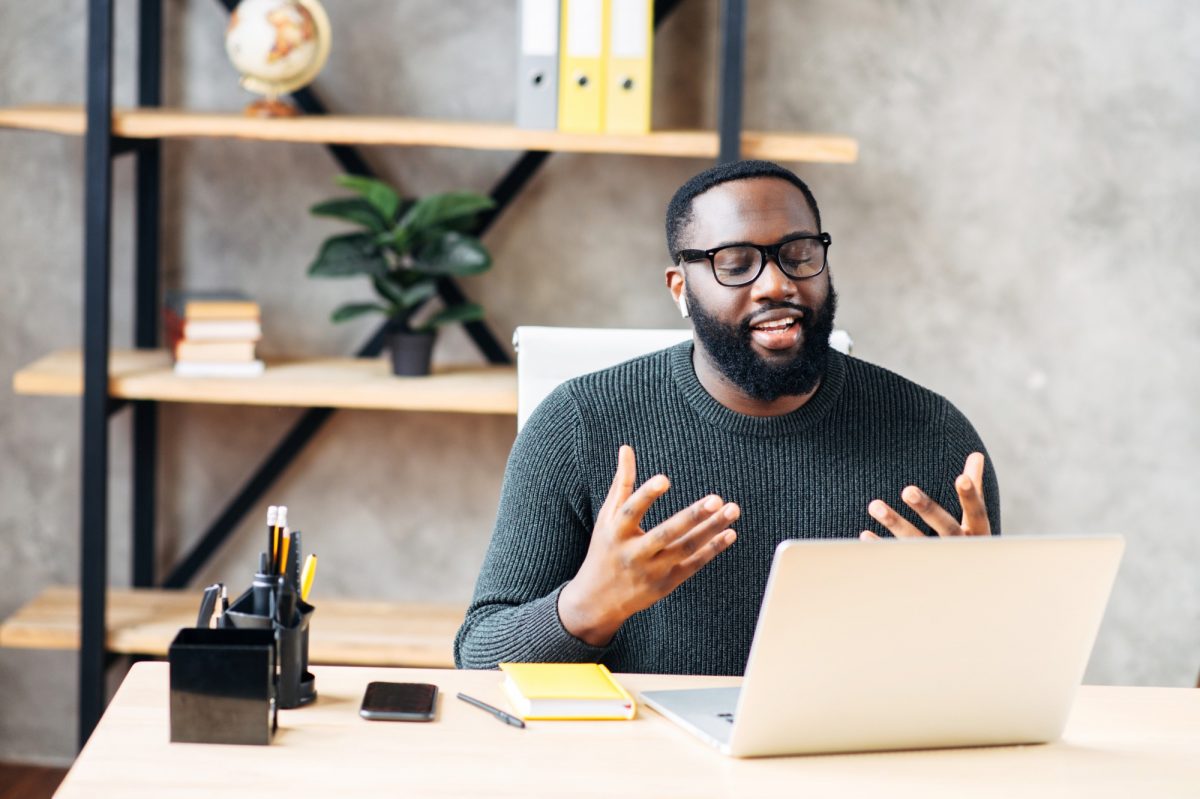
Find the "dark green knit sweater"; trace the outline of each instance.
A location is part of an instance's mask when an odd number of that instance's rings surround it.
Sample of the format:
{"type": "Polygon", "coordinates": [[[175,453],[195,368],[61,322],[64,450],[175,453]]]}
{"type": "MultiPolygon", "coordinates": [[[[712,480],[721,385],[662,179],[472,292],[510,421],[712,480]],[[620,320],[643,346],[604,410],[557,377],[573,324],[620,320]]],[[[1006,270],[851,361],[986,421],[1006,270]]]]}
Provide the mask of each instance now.
{"type": "MultiPolygon", "coordinates": [[[[537,408],[517,438],[507,466],[495,529],[466,619],[455,640],[455,661],[461,668],[490,668],[502,661],[597,661],[621,672],[741,674],[744,669],[774,549],[785,538],[854,538],[864,529],[884,530],[867,515],[868,502],[880,497],[918,523],[898,497],[904,485],[917,484],[957,518],[962,513],[952,485],[969,453],[984,447],[973,427],[946,399],[888,371],[834,352],[821,388],[803,407],[780,417],[751,417],[734,412],[714,400],[697,380],[691,360],[692,344],[688,342],[562,384],[537,408]],[[714,493],[741,506],[737,542],[668,596],[627,620],[608,647],[598,649],[570,635],[556,614],[559,589],[576,574],[588,548],[591,530],[615,473],[619,445],[627,443],[635,449],[639,484],[657,472],[669,476],[673,487],[652,506],[642,525],[647,530],[706,494],[714,493]]],[[[993,532],[1000,531],[998,486],[989,459],[984,488],[993,532]]]]}

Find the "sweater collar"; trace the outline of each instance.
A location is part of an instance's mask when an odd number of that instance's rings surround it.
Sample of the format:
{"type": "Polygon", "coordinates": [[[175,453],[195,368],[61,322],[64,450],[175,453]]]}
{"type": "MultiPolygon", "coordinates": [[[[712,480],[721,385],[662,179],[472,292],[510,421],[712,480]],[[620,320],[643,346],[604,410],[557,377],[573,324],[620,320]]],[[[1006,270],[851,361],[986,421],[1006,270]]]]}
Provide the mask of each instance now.
{"type": "Polygon", "coordinates": [[[826,373],[818,390],[804,405],[792,412],[777,416],[761,417],[742,414],[727,408],[711,396],[699,381],[693,365],[693,342],[689,340],[670,348],[671,369],[674,382],[686,400],[701,418],[715,426],[735,434],[768,437],[786,435],[807,429],[825,417],[841,395],[846,379],[846,356],[839,352],[831,350],[826,373]]]}

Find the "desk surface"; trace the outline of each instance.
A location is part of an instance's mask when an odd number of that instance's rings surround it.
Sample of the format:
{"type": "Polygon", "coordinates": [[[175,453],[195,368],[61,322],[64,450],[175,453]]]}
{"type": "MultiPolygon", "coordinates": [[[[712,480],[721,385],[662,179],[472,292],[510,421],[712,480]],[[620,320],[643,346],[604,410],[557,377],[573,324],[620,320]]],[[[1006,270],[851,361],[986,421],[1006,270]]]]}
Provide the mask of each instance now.
{"type": "MultiPolygon", "coordinates": [[[[332,667],[314,667],[320,699],[312,707],[280,712],[280,729],[271,747],[169,744],[168,667],[164,662],[135,664],[61,788],[58,797],[253,796],[257,799],[333,796],[644,797],[818,796],[971,797],[1200,797],[1200,689],[1083,687],[1062,741],[1049,745],[743,760],[725,758],[646,708],[631,722],[530,722],[526,730],[511,728],[453,697],[459,689],[504,708],[498,672],[332,667]],[[434,682],[443,693],[434,723],[367,722],[356,715],[365,684],[372,680],[434,682]]],[[[737,684],[737,678],[618,675],[631,690],[737,684]]]]}

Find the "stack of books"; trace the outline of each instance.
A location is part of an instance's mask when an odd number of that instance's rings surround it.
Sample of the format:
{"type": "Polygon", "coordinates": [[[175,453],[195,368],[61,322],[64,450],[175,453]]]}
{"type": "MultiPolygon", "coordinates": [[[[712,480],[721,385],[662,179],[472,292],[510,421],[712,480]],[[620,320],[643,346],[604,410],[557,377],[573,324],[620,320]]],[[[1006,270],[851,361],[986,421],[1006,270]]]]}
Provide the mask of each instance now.
{"type": "Polygon", "coordinates": [[[260,375],[264,370],[264,363],[256,357],[256,346],[262,335],[259,304],[242,293],[234,291],[174,292],[168,294],[165,311],[165,325],[166,339],[175,359],[174,370],[177,375],[195,377],[243,377],[260,375]]]}

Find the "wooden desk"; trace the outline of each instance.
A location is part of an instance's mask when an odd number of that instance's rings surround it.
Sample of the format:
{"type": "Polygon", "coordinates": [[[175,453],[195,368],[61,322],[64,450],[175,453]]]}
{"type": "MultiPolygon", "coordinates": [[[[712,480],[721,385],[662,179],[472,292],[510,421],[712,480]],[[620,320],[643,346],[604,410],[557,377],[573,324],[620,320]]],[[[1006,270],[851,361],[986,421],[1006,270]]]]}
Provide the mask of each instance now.
{"type": "MultiPolygon", "coordinates": [[[[526,730],[511,728],[453,697],[460,690],[503,707],[499,673],[316,666],[319,701],[309,708],[280,712],[280,729],[271,747],[169,744],[167,666],[164,662],[135,664],[59,791],[58,797],[288,797],[404,796],[475,797],[801,797],[805,796],[984,797],[1200,797],[1200,690],[1185,689],[1084,687],[1080,693],[1063,741],[1039,746],[741,760],[726,759],[646,708],[634,722],[531,722],[526,730]],[[434,723],[367,722],[356,716],[362,692],[370,680],[434,682],[443,691],[437,719],[434,723]]],[[[737,678],[619,675],[630,689],[736,684],[737,678]]]]}

